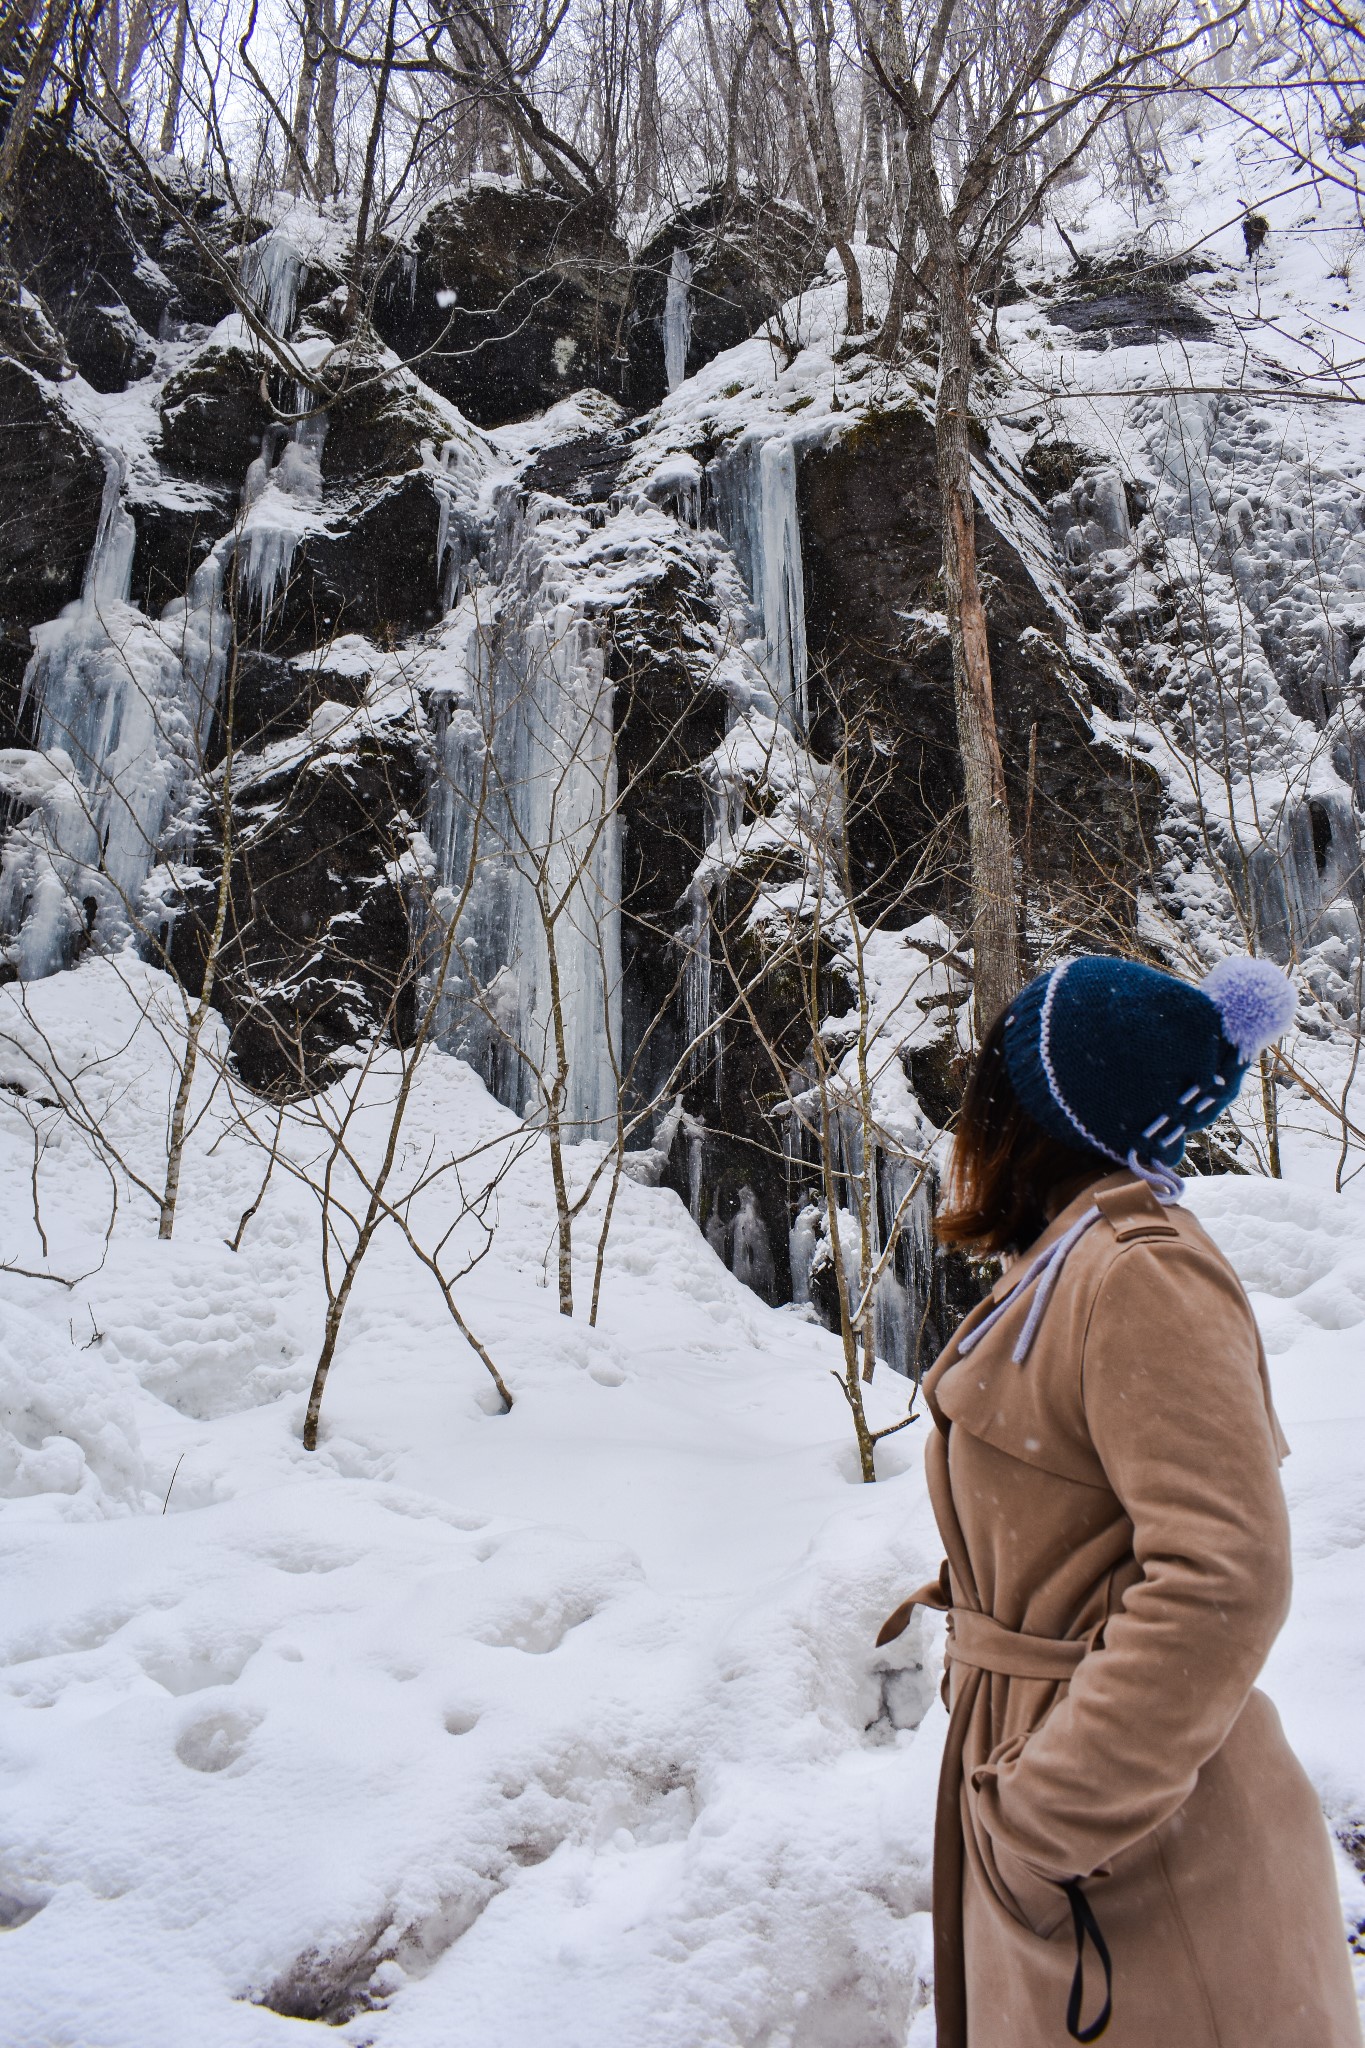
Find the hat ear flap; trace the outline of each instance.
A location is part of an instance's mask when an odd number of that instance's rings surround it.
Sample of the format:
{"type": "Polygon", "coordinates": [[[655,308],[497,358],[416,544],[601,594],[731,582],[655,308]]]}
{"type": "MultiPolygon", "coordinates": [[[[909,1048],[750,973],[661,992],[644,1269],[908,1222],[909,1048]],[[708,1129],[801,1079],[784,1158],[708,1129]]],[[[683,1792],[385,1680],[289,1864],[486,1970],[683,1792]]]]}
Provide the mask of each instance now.
{"type": "Polygon", "coordinates": [[[1219,1012],[1223,1034],[1246,1066],[1291,1026],[1297,1010],[1297,994],[1288,976],[1275,964],[1263,958],[1231,956],[1219,961],[1199,986],[1219,1012]]]}

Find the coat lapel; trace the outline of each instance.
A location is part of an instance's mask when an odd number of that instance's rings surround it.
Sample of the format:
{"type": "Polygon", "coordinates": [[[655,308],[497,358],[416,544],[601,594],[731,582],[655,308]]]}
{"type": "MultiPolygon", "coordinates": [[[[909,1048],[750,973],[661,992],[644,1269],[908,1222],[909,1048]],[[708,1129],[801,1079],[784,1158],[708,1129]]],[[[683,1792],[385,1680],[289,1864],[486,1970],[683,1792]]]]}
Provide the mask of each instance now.
{"type": "Polygon", "coordinates": [[[947,1434],[948,1422],[934,1397],[938,1384],[956,1361],[959,1342],[1011,1291],[1025,1267],[1072,1226],[1101,1193],[1133,1183],[1135,1176],[1127,1169],[1118,1169],[1083,1186],[1053,1218],[1035,1240],[1023,1252],[1008,1261],[992,1287],[965,1318],[921,1383],[925,1401],[938,1428],[947,1434]]]}

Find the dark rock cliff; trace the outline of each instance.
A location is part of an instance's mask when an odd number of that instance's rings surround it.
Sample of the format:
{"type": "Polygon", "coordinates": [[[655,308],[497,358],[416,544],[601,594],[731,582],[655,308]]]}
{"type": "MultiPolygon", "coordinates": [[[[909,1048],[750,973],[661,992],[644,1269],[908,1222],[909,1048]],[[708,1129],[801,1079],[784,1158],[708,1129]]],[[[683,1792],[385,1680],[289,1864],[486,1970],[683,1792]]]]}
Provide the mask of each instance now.
{"type": "Polygon", "coordinates": [[[391,263],[375,297],[374,318],[380,335],[429,385],[481,426],[525,418],[586,384],[616,394],[621,384],[619,357],[630,282],[630,255],[599,206],[564,199],[543,188],[523,191],[488,182],[432,209],[423,220],[412,256],[391,263]]]}
{"type": "Polygon", "coordinates": [[[106,469],[97,447],[60,401],[51,383],[11,357],[0,358],[0,554],[0,728],[8,744],[18,732],[20,687],[31,650],[29,632],[78,595],[98,524],[106,469]]]}
{"type": "Polygon", "coordinates": [[[641,251],[634,270],[626,329],[625,398],[632,409],[643,411],[658,403],[667,390],[663,341],[663,319],[675,251],[686,256],[690,330],[684,370],[688,375],[758,330],[822,271],[826,248],[811,218],[775,199],[719,191],[678,212],[641,251]]]}
{"type": "MultiPolygon", "coordinates": [[[[962,899],[967,858],[949,643],[943,614],[933,424],[914,409],[873,416],[828,448],[806,456],[799,475],[814,744],[833,753],[850,727],[864,746],[875,742],[882,767],[878,799],[854,810],[852,852],[857,880],[878,912],[904,900],[909,910],[951,911],[962,899]],[[924,849],[936,846],[931,873],[922,873],[924,849]]],[[[1131,937],[1134,912],[1132,877],[1141,871],[1161,795],[1156,777],[1128,752],[1097,743],[1089,721],[1092,695],[1104,711],[1117,712],[1112,682],[1097,662],[1078,667],[1056,612],[1049,608],[1016,547],[979,507],[977,533],[1001,745],[1022,858],[1021,884],[1077,942],[1109,947],[1131,937]]]]}

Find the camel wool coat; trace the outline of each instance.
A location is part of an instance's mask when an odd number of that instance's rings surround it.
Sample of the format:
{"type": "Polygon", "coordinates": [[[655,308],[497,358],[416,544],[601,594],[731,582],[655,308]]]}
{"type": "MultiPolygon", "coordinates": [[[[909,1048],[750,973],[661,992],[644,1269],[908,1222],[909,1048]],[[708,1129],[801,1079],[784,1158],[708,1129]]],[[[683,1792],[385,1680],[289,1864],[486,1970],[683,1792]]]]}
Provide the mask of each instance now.
{"type": "MultiPolygon", "coordinates": [[[[947,1556],[941,1581],[918,1592],[886,1623],[881,1641],[903,1628],[915,1603],[949,1608],[949,1728],[934,1855],[938,2048],[1064,2048],[1077,1941],[1064,1881],[1078,1878],[1113,1959],[1113,2009],[1104,2048],[1362,2048],[1329,1838],[1318,1802],[1267,1698],[1252,1687],[1290,1605],[1289,1533],[1277,1465],[1286,1448],[1271,1406],[1265,1360],[1250,1307],[1233,1271],[1189,1212],[1159,1206],[1144,1182],[1122,1171],[1088,1186],[1058,1214],[1030,1257],[1097,1203],[1102,1215],[1069,1251],[1025,1362],[1012,1360],[1033,1288],[964,1356],[959,1344],[1011,1290],[1010,1270],[964,1324],[924,1382],[936,1429],[926,1454],[932,1498],[947,1556]]],[[[1082,2029],[1096,2019],[1105,1991],[1096,1953],[1087,1942],[1082,2029]]]]}

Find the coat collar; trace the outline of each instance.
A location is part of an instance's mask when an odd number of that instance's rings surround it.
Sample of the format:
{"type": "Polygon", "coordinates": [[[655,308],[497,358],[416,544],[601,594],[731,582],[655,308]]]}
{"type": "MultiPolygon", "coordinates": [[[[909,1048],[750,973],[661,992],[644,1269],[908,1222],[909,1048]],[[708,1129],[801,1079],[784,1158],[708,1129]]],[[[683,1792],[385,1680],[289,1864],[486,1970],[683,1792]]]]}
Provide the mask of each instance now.
{"type": "Polygon", "coordinates": [[[922,1387],[926,1403],[938,1429],[946,1435],[948,1426],[936,1399],[937,1384],[957,1362],[957,1344],[1013,1287],[1025,1266],[1076,1223],[1087,1208],[1106,1193],[1142,1185],[1140,1178],[1124,1167],[1098,1177],[1081,1187],[1025,1250],[1007,1263],[994,1285],[968,1315],[923,1378],[922,1387]]]}
{"type": "Polygon", "coordinates": [[[1095,1201],[1097,1195],[1138,1183],[1139,1177],[1123,1167],[1087,1182],[1053,1218],[1033,1242],[1006,1263],[999,1277],[983,1300],[981,1307],[998,1303],[1011,1290],[1022,1268],[1068,1230],[1095,1201]]]}

